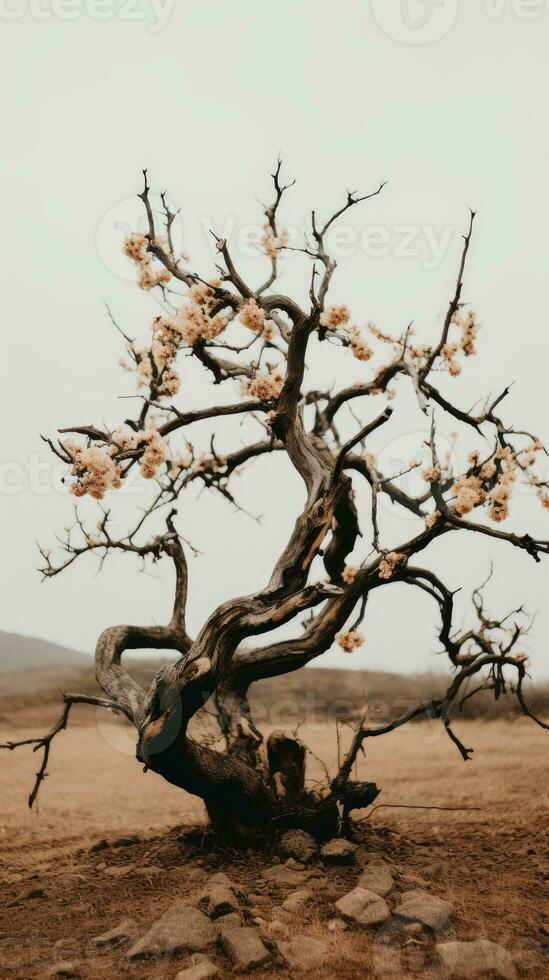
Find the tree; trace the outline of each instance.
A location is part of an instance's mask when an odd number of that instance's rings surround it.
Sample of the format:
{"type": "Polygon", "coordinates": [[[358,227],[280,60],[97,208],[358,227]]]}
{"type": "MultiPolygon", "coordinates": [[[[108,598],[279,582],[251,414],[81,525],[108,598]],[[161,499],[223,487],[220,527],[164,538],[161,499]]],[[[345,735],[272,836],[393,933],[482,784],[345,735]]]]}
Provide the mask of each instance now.
{"type": "Polygon", "coordinates": [[[127,256],[136,263],[140,289],[161,291],[168,312],[155,318],[149,343],[142,347],[123,333],[129,364],[140,387],[139,413],[115,429],[75,424],[60,430],[57,441],[47,440],[53,452],[68,466],[71,494],[102,500],[123,485],[136,466],[155,491],[145,511],[123,536],[115,535],[107,508],[92,531],[80,515],[62,545],[61,555],[43,550],[43,575],[51,578],[91,551],[103,559],[118,550],[147,561],[171,560],[175,577],[173,613],[167,626],[112,626],[99,637],[95,656],[97,680],[106,698],[66,695],[62,717],[48,736],[3,746],[10,749],[26,743],[43,750],[43,762],[29,801],[31,806],[46,772],[52,738],[66,725],[73,703],[86,702],[120,710],[137,728],[137,759],[175,785],[203,799],[215,828],[239,840],[276,828],[303,827],[321,837],[333,834],[352,810],[369,805],[379,791],[375,785],[352,779],[354,763],[363,743],[425,714],[440,720],[465,761],[471,755],[451,726],[452,706],[488,687],[498,697],[510,687],[525,714],[533,718],[525,698],[526,656],[515,648],[529,624],[521,607],[499,620],[487,612],[481,587],[472,596],[477,625],[463,630],[453,626],[454,592],[418,558],[434,540],[449,534],[472,532],[524,550],[537,562],[549,551],[549,542],[503,530],[513,491],[522,481],[532,487],[544,507],[549,507],[549,490],[535,466],[543,447],[534,435],[505,423],[499,414],[507,389],[476,413],[459,407],[438,388],[435,376],[460,374],[463,360],[475,354],[478,319],[462,301],[463,278],[476,215],[471,212],[455,288],[434,345],[415,345],[411,326],[396,340],[369,324],[368,338],[352,323],[348,307],[327,302],[336,265],[326,246],[328,230],[346,211],[379,194],[384,185],[362,197],[350,192],[342,206],[323,223],[312,213],[309,233],[299,250],[311,263],[306,307],[276,291],[280,254],[291,247],[279,225],[279,209],[286,191],[279,162],[273,175],[274,201],[266,209],[261,245],[269,264],[268,276],[254,289],[240,275],[225,239],[215,238],[219,259],[216,279],[207,282],[175,251],[172,236],[174,216],[164,197],[153,205],[146,172],[142,199],[148,223],[147,234],[131,234],[124,245],[127,256]],[[337,642],[346,652],[362,645],[361,624],[371,592],[401,582],[426,593],[438,607],[440,640],[453,674],[446,694],[377,729],[362,721],[335,777],[321,795],[305,786],[305,747],[294,737],[277,731],[265,741],[252,716],[247,695],[251,682],[301,669],[337,642]],[[231,481],[237,469],[269,453],[286,454],[306,489],[306,502],[266,584],[253,593],[226,601],[213,610],[195,638],[186,629],[189,545],[176,532],[177,504],[186,490],[197,482],[238,507],[231,481]],[[392,420],[392,400],[398,380],[406,378],[423,413],[429,465],[412,461],[410,469],[421,469],[424,491],[413,496],[401,485],[404,473],[384,474],[368,448],[369,435],[392,420]],[[172,403],[179,389],[179,362],[184,354],[199,361],[215,389],[240,385],[240,399],[185,412],[172,403]],[[238,448],[221,456],[212,437],[210,452],[198,455],[184,437],[190,425],[242,415],[257,434],[238,448]],[[318,390],[305,363],[312,344],[332,344],[335,357],[355,357],[359,379],[348,387],[318,390]],[[437,423],[444,415],[476,437],[481,448],[472,452],[464,472],[452,472],[451,461],[439,458],[437,423]],[[170,649],[180,655],[159,668],[148,691],[141,688],[121,666],[122,653],[145,648],[170,649]],[[390,550],[384,547],[378,503],[384,497],[416,518],[416,533],[390,550]],[[222,752],[191,737],[188,723],[207,701],[214,701],[225,748],[222,752]],[[340,436],[342,408],[359,403],[368,419],[347,440],[340,436]],[[304,614],[308,613],[301,635],[262,643],[260,638],[304,614]],[[373,547],[358,568],[347,561],[363,534],[373,547]],[[389,360],[377,369],[368,364],[381,349],[389,351],[389,360]],[[311,572],[315,558],[324,563],[321,577],[311,572]]]}

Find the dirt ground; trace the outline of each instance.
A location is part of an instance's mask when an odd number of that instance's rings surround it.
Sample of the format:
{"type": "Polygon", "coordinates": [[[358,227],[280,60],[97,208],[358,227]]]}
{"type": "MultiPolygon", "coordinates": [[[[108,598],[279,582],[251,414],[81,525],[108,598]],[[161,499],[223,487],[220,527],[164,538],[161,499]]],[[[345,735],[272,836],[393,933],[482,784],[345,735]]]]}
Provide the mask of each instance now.
{"type": "MultiPolygon", "coordinates": [[[[27,980],[42,977],[59,957],[77,963],[85,980],[174,978],[189,962],[185,956],[161,963],[126,965],[123,951],[106,957],[91,953],[89,940],[131,915],[141,933],[176,901],[197,898],[208,872],[223,869],[249,892],[259,893],[266,909],[280,902],[290,889],[260,883],[260,875],[273,856],[222,852],[204,831],[203,805],[150,773],[144,775],[133,757],[132,732],[113,717],[82,706],[75,709],[75,723],[54,742],[47,780],[32,813],[25,804],[38,760],[27,747],[0,756],[0,977],[27,980]]],[[[460,735],[476,752],[465,765],[439,726],[416,725],[371,742],[359,765],[359,776],[376,781],[383,789],[377,803],[472,808],[461,810],[378,808],[359,824],[360,861],[376,850],[391,864],[396,881],[395,896],[423,880],[424,888],[456,905],[454,922],[443,938],[488,939],[502,943],[515,957],[520,974],[538,979],[549,975],[547,893],[547,735],[525,718],[514,721],[458,722],[460,735]]],[[[323,872],[308,885],[314,896],[295,924],[295,932],[323,938],[331,944],[327,964],[308,976],[332,978],[439,976],[433,964],[433,936],[412,937],[396,946],[390,933],[352,927],[343,932],[329,932],[327,922],[334,917],[333,902],[356,884],[359,868],[323,872]]],[[[336,764],[338,751],[333,727],[319,723],[300,729],[300,737],[330,765],[336,764]]],[[[38,712],[25,711],[0,724],[0,742],[44,732],[45,721],[38,712]]],[[[275,961],[275,966],[252,975],[265,978],[300,976],[275,961]]],[[[311,779],[324,778],[319,762],[310,757],[311,779]]],[[[220,954],[214,954],[223,977],[231,972],[220,954]]],[[[267,925],[262,928],[266,943],[275,941],[267,925]]]]}

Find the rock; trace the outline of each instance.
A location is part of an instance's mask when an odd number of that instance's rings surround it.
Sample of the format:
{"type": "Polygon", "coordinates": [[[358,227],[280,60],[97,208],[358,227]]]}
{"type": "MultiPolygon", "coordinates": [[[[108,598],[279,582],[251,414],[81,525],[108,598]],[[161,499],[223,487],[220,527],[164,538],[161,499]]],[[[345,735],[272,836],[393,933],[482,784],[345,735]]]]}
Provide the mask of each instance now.
{"type": "Polygon", "coordinates": [[[307,890],[299,890],[290,894],[282,903],[282,908],[289,912],[295,912],[312,897],[312,893],[307,890]]]}
{"type": "Polygon", "coordinates": [[[403,925],[403,932],[409,935],[415,936],[423,933],[423,926],[418,922],[408,922],[403,925]]]}
{"type": "Polygon", "coordinates": [[[262,874],[262,878],[266,881],[276,884],[292,886],[298,886],[306,882],[311,876],[311,872],[306,870],[300,871],[295,870],[284,865],[276,865],[266,869],[262,874]]]}
{"type": "Polygon", "coordinates": [[[228,889],[238,896],[245,896],[245,891],[238,884],[233,881],[223,872],[218,872],[211,875],[206,884],[206,889],[208,892],[215,886],[220,886],[228,889]]]}
{"type": "Polygon", "coordinates": [[[317,968],[322,965],[328,951],[328,945],[322,941],[303,935],[299,935],[287,941],[278,939],[277,944],[279,952],[290,968],[306,970],[317,968]]]}
{"type": "Polygon", "coordinates": [[[218,967],[202,954],[194,954],[191,958],[191,966],[179,972],[176,976],[175,980],[209,980],[214,977],[219,973],[218,967]]]}
{"type": "Polygon", "coordinates": [[[338,900],[335,904],[336,909],[344,919],[363,925],[372,926],[385,922],[389,918],[390,913],[386,903],[379,895],[359,887],[356,888],[338,900]]]}
{"type": "Polygon", "coordinates": [[[358,886],[383,897],[389,894],[394,885],[394,880],[388,866],[381,860],[376,860],[369,863],[358,881],[358,886]]]}
{"type": "Polygon", "coordinates": [[[357,848],[355,844],[343,838],[335,838],[323,846],[320,853],[322,859],[326,864],[339,865],[347,865],[354,862],[357,848]]]}
{"type": "Polygon", "coordinates": [[[114,878],[124,877],[135,872],[134,866],[130,865],[119,865],[121,866],[106,867],[103,872],[104,874],[114,878]]]}
{"type": "Polygon", "coordinates": [[[269,904],[269,898],[260,894],[250,893],[248,897],[248,902],[249,900],[250,905],[265,905],[269,904]]]}
{"type": "Polygon", "coordinates": [[[53,965],[48,971],[47,976],[53,978],[65,978],[65,980],[73,979],[71,980],[79,980],[82,975],[77,966],[73,963],[66,962],[62,962],[53,965]]]}
{"type": "Polygon", "coordinates": [[[281,837],[278,848],[280,855],[286,858],[292,858],[303,863],[306,863],[315,858],[318,852],[318,847],[314,838],[309,834],[301,830],[289,830],[281,837]]]}
{"type": "Polygon", "coordinates": [[[488,976],[502,978],[502,980],[517,980],[517,971],[512,956],[504,947],[491,941],[481,940],[469,942],[462,942],[456,941],[438,944],[436,948],[436,952],[442,966],[443,975],[449,977],[471,978],[488,976]]]}
{"type": "Polygon", "coordinates": [[[216,942],[219,930],[205,915],[196,908],[180,903],[169,909],[151,928],[144,936],[133,945],[126,955],[129,960],[135,960],[152,956],[162,956],[185,952],[204,951],[216,942]]]}
{"type": "Polygon", "coordinates": [[[239,911],[239,902],[232,890],[223,885],[215,884],[208,893],[208,911],[211,918],[215,919],[225,915],[239,911]]]}
{"type": "Polygon", "coordinates": [[[229,913],[225,915],[220,917],[216,920],[216,924],[222,929],[227,927],[236,925],[237,926],[243,925],[242,914],[234,912],[236,913],[229,913]]]}
{"type": "Polygon", "coordinates": [[[306,867],[305,863],[294,858],[290,856],[284,863],[285,867],[293,869],[299,871],[303,871],[306,867]]]}
{"type": "Polygon", "coordinates": [[[418,922],[424,926],[433,930],[444,929],[449,923],[454,913],[454,907],[448,902],[421,890],[416,890],[403,893],[401,902],[393,913],[397,918],[407,922],[418,922]]]}
{"type": "Polygon", "coordinates": [[[273,906],[271,914],[273,919],[276,919],[283,922],[288,923],[292,921],[292,916],[290,912],[284,908],[280,906],[273,906]]]}
{"type": "Polygon", "coordinates": [[[406,873],[402,872],[401,875],[402,880],[410,885],[414,885],[428,887],[430,883],[426,879],[414,873],[406,873]]]}
{"type": "Polygon", "coordinates": [[[136,941],[138,936],[137,927],[135,921],[131,919],[124,919],[119,925],[104,933],[91,939],[90,943],[91,947],[98,949],[116,949],[124,946],[136,941]]]}
{"type": "Polygon", "coordinates": [[[222,932],[221,941],[222,946],[231,961],[236,972],[246,972],[252,969],[262,966],[270,960],[270,954],[255,930],[249,927],[231,927],[222,932]]]}

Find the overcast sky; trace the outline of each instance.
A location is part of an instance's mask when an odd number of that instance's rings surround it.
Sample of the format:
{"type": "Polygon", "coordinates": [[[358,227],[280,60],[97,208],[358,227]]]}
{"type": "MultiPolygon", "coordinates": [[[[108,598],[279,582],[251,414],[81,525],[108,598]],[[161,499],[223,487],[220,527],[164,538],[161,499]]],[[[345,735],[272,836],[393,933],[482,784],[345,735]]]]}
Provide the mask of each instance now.
{"type": "MultiPolygon", "coordinates": [[[[269,173],[279,151],[296,185],[286,198],[281,222],[298,232],[312,206],[328,214],[342,201],[347,187],[365,192],[388,180],[384,193],[344,222],[343,236],[333,242],[339,261],[332,298],[348,303],[360,324],[370,320],[397,334],[412,319],[423,339],[433,338],[453,286],[469,205],[479,211],[465,291],[483,323],[477,359],[451,389],[463,407],[515,380],[504,414],[549,440],[547,275],[549,254],[547,54],[549,15],[545,4],[493,2],[344,2],[328,5],[301,0],[155,3],[5,0],[0,6],[0,36],[4,69],[2,179],[3,342],[1,359],[3,412],[0,479],[2,629],[36,635],[91,653],[100,629],[115,622],[162,622],[170,614],[170,568],[142,576],[130,559],[112,561],[99,576],[90,557],[51,582],[40,582],[36,541],[48,545],[71,519],[72,500],[59,483],[60,472],[39,437],[67,423],[117,422],[128,409],[117,397],[130,391],[116,364],[123,351],[104,311],[106,302],[128,334],[144,337],[158,304],[135,287],[133,270],[120,251],[124,230],[137,226],[141,168],[147,165],[152,185],[183,209],[176,234],[205,276],[214,271],[209,227],[228,236],[247,274],[259,281],[263,260],[248,253],[246,227],[261,220],[260,201],[269,197],[269,173]]],[[[203,554],[191,563],[189,623],[194,632],[219,600],[263,585],[301,503],[302,487],[279,461],[264,461],[241,478],[241,500],[252,512],[266,515],[261,527],[219,499],[186,500],[178,526],[203,554]]],[[[538,677],[548,675],[546,598],[549,566],[485,540],[455,539],[432,547],[425,559],[453,587],[475,585],[496,562],[489,600],[495,613],[524,601],[540,614],[526,645],[538,677]]],[[[320,661],[327,664],[395,670],[442,669],[442,660],[434,656],[437,615],[429,599],[398,586],[379,590],[365,621],[366,644],[352,659],[334,650],[320,661]]],[[[372,445],[390,469],[413,455],[422,438],[422,421],[410,406],[372,445]]],[[[507,527],[549,537],[549,514],[524,495],[516,501],[507,527]]],[[[322,382],[358,380],[366,367],[313,354],[308,364],[322,382]]],[[[210,395],[201,372],[190,369],[184,380],[184,405],[204,404],[210,395]]],[[[284,286],[303,296],[310,271],[296,259],[287,259],[284,286]]],[[[386,514],[386,542],[391,546],[410,534],[409,518],[386,514]]],[[[139,507],[139,497],[128,495],[122,507],[139,507]]],[[[227,427],[227,439],[239,440],[239,432],[227,427]]],[[[365,522],[366,551],[372,538],[365,522]]]]}

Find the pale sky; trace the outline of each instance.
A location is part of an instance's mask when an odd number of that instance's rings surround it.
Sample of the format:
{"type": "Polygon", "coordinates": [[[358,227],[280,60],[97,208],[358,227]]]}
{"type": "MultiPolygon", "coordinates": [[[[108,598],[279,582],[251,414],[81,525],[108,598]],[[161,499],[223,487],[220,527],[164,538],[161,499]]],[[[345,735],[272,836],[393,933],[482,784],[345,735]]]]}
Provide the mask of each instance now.
{"type": "MultiPolygon", "coordinates": [[[[547,294],[549,239],[547,63],[549,4],[448,0],[433,8],[419,0],[326,3],[280,0],[274,5],[242,0],[181,0],[176,4],[8,0],[0,4],[1,59],[4,67],[2,181],[3,340],[1,365],[4,424],[0,449],[1,595],[0,629],[36,635],[91,653],[101,628],[119,622],[162,622],[169,615],[171,576],[166,566],[145,577],[129,557],[111,560],[99,576],[91,556],[49,583],[40,581],[36,540],[47,546],[70,520],[73,501],[58,483],[60,471],[39,437],[69,423],[117,422],[130,405],[117,397],[131,391],[116,365],[122,349],[105,313],[105,302],[128,334],[144,337],[158,304],[135,287],[133,270],[120,251],[124,231],[138,223],[142,167],[148,166],[151,184],[181,207],[180,241],[204,276],[214,273],[209,227],[229,237],[236,259],[257,283],[264,260],[246,254],[245,229],[262,218],[257,201],[269,199],[269,174],[279,151],[296,185],[286,198],[281,223],[299,230],[312,206],[328,214],[344,199],[346,187],[365,193],[387,178],[386,191],[345,221],[332,297],[350,305],[357,320],[397,333],[412,319],[421,338],[432,339],[452,291],[469,205],[479,211],[464,293],[483,322],[478,357],[450,390],[463,407],[516,381],[503,413],[549,442],[547,376],[549,345],[547,294]]],[[[268,460],[242,476],[241,500],[251,510],[266,515],[261,527],[215,497],[187,498],[178,527],[203,554],[191,563],[189,615],[193,632],[220,600],[263,586],[301,503],[300,481],[276,460],[268,460]]],[[[423,560],[464,590],[482,580],[492,558],[496,569],[489,600],[499,614],[523,601],[540,616],[525,645],[536,677],[548,676],[546,597],[549,566],[490,541],[456,537],[432,547],[423,560]]],[[[351,658],[333,650],[319,664],[402,671],[441,669],[444,661],[433,656],[437,612],[428,598],[399,585],[376,593],[364,625],[365,646],[351,658]]],[[[372,445],[389,470],[412,456],[422,440],[423,420],[410,407],[372,445]]],[[[549,538],[549,512],[521,495],[505,527],[549,538]]],[[[362,366],[312,353],[309,366],[325,384],[361,378],[362,366]]],[[[210,394],[200,371],[191,369],[184,381],[184,406],[203,405],[210,394]]],[[[303,296],[310,270],[299,259],[287,259],[283,286],[303,296]]],[[[386,541],[389,546],[410,535],[410,518],[386,515],[386,541]]],[[[219,423],[219,439],[239,439],[239,430],[219,423]]],[[[140,501],[131,495],[119,503],[121,518],[140,501]]],[[[209,430],[193,429],[192,439],[208,441],[209,430]]],[[[371,531],[363,508],[366,545],[371,531]]]]}

